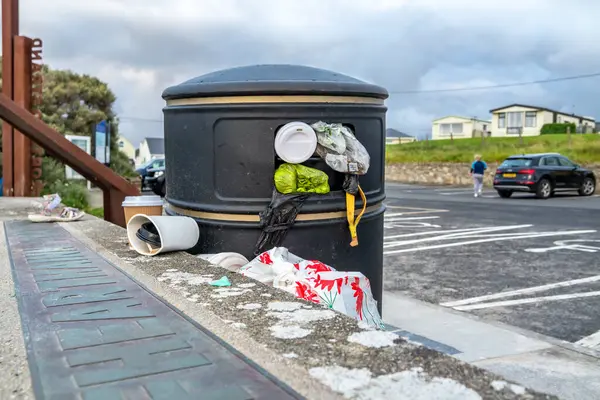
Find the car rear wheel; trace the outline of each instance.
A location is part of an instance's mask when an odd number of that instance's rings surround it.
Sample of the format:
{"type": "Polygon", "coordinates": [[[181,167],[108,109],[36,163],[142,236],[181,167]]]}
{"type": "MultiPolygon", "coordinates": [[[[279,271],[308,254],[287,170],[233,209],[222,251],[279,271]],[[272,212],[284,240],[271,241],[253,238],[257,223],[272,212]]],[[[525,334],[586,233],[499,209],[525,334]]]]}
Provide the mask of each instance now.
{"type": "Polygon", "coordinates": [[[502,198],[510,198],[512,196],[513,192],[508,190],[497,190],[498,195],[502,198]]]}
{"type": "Polygon", "coordinates": [[[582,196],[590,196],[594,194],[596,187],[595,181],[592,177],[589,177],[585,178],[579,190],[579,194],[582,196]]]}
{"type": "Polygon", "coordinates": [[[548,199],[552,194],[552,186],[551,182],[547,179],[543,178],[545,179],[540,180],[537,186],[536,195],[537,198],[542,199],[548,199]]]}

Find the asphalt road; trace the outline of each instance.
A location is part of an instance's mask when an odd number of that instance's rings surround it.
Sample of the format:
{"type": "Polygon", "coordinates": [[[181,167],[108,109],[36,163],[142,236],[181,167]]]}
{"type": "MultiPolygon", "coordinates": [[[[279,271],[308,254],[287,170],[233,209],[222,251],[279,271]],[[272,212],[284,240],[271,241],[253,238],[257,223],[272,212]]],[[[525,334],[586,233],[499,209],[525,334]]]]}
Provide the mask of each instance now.
{"type": "Polygon", "coordinates": [[[509,199],[501,199],[492,190],[486,190],[482,198],[474,198],[470,188],[430,187],[410,185],[389,184],[386,188],[388,197],[385,227],[385,290],[402,293],[423,300],[506,323],[564,340],[600,350],[600,231],[600,196],[586,197],[564,195],[546,200],[538,200],[529,195],[517,195],[509,199]]]}

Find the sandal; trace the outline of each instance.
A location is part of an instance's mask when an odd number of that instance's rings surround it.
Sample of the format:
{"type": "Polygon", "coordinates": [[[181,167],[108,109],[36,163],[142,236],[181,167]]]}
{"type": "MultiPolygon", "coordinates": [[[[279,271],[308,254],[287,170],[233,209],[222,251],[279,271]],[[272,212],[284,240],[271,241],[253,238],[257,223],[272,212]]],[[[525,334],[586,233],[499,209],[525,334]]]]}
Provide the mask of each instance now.
{"type": "Polygon", "coordinates": [[[64,207],[61,212],[57,215],[45,210],[40,214],[30,214],[28,217],[29,220],[33,222],[67,222],[76,221],[82,218],[86,213],[76,208],[64,207]]]}

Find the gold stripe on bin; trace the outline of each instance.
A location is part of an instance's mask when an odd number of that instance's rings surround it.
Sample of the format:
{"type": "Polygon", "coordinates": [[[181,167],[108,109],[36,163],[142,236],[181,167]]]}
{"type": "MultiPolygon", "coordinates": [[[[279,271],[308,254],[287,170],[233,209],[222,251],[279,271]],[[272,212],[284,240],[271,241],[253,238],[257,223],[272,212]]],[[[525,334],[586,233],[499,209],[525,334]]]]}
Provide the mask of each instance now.
{"type": "MultiPolygon", "coordinates": [[[[218,221],[241,222],[260,222],[260,217],[256,214],[233,214],[221,213],[205,212],[181,208],[168,203],[167,202],[166,207],[177,214],[201,219],[218,221]]],[[[340,212],[309,213],[303,214],[298,214],[296,221],[313,221],[333,219],[346,219],[346,214],[345,210],[340,212]]],[[[384,205],[381,202],[367,207],[365,213],[376,211],[384,205]]],[[[361,210],[357,210],[357,214],[361,210]]]]}
{"type": "Polygon", "coordinates": [[[266,95],[264,96],[233,96],[211,97],[203,97],[174,99],[166,100],[167,106],[205,105],[220,104],[247,104],[270,103],[326,103],[359,104],[384,105],[384,100],[370,97],[350,96],[328,96],[306,95],[266,95]]]}

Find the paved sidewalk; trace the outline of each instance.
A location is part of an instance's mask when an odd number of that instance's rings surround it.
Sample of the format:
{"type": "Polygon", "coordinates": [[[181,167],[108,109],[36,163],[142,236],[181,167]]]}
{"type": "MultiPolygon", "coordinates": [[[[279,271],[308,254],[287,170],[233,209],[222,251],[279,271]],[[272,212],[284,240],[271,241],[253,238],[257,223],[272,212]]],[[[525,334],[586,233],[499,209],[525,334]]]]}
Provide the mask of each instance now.
{"type": "Polygon", "coordinates": [[[383,319],[389,324],[412,335],[412,339],[439,350],[452,349],[449,355],[499,374],[520,384],[544,392],[556,395],[561,399],[572,400],[598,400],[600,391],[600,354],[551,338],[497,323],[490,323],[474,316],[416,300],[395,292],[385,292],[383,302],[383,319]]]}

